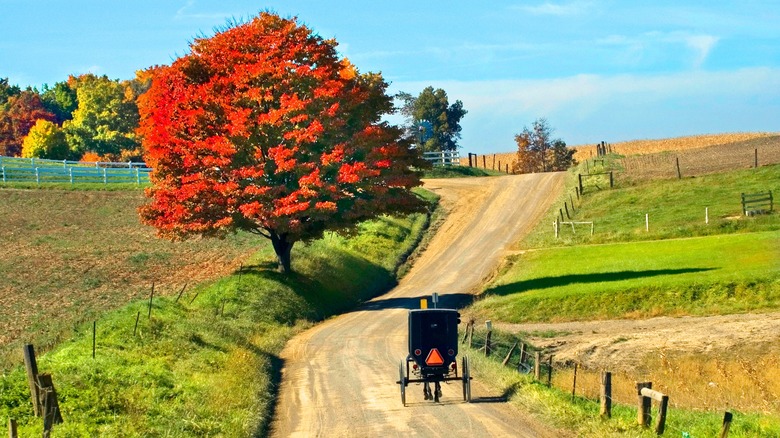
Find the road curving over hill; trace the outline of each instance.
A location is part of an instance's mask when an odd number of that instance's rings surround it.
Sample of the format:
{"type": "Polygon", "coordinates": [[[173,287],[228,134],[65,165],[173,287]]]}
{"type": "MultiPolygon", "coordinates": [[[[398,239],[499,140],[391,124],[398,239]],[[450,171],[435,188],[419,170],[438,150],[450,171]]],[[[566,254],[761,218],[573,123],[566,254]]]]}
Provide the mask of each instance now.
{"type": "Polygon", "coordinates": [[[421,387],[413,384],[407,388],[407,407],[401,406],[399,386],[395,382],[398,378],[398,364],[406,355],[406,309],[419,308],[419,298],[438,291],[443,306],[478,290],[481,283],[496,267],[509,246],[534,226],[563,190],[564,173],[547,173],[504,177],[425,180],[425,187],[440,195],[442,207],[448,211],[447,217],[413,267],[394,290],[367,303],[359,309],[324,322],[291,340],[283,352],[282,382],[271,434],[278,437],[459,436],[507,436],[530,437],[559,436],[558,431],[550,431],[508,403],[481,381],[478,370],[473,370],[472,404],[463,403],[460,383],[443,384],[443,396],[439,404],[423,400],[421,387]]]}

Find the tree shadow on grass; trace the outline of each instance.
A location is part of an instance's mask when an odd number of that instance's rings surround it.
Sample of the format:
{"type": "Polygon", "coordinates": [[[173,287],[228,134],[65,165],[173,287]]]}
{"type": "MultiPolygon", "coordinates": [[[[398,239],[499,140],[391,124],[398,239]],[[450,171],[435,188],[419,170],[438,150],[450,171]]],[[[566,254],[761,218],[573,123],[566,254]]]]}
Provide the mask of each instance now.
{"type": "Polygon", "coordinates": [[[704,272],[713,270],[717,268],[682,268],[680,269],[669,269],[634,271],[624,271],[584,274],[574,274],[559,276],[551,276],[521,281],[488,289],[485,294],[499,295],[502,296],[534,290],[566,286],[570,285],[606,282],[613,282],[660,276],[675,275],[704,272]]]}

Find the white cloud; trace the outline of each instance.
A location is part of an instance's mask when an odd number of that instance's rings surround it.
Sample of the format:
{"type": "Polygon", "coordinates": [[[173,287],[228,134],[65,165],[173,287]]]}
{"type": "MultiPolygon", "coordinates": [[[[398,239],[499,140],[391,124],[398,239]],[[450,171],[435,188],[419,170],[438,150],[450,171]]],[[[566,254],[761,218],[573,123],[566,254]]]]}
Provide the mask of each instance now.
{"type": "Polygon", "coordinates": [[[693,63],[694,67],[698,68],[702,65],[717,42],[718,42],[719,38],[709,35],[693,35],[687,37],[684,39],[686,44],[695,51],[695,58],[693,63]]]}
{"type": "Polygon", "coordinates": [[[654,75],[617,75],[613,76],[583,75],[551,79],[526,80],[399,82],[391,85],[391,92],[402,90],[415,94],[429,85],[446,90],[451,103],[460,99],[469,112],[464,119],[462,146],[471,152],[497,152],[513,150],[512,136],[538,117],[547,117],[562,138],[570,144],[578,144],[605,139],[613,141],[715,132],[763,130],[776,132],[779,128],[773,120],[780,118],[780,68],[748,68],[739,70],[719,72],[694,71],[685,73],[654,75]]]}
{"type": "Polygon", "coordinates": [[[228,13],[200,13],[192,12],[193,9],[195,9],[195,0],[188,0],[185,5],[178,9],[175,14],[174,19],[180,20],[183,19],[216,19],[229,18],[231,15],[228,13]]]}
{"type": "Polygon", "coordinates": [[[583,14],[589,11],[592,5],[591,2],[579,1],[573,1],[575,2],[563,3],[555,3],[547,2],[536,5],[524,5],[511,7],[514,9],[519,10],[534,15],[544,15],[563,16],[578,15],[583,14]]]}
{"type": "Polygon", "coordinates": [[[716,36],[707,34],[695,34],[681,31],[669,32],[649,31],[636,36],[616,35],[611,35],[599,39],[595,42],[600,45],[624,47],[627,51],[620,56],[627,56],[636,63],[640,61],[643,53],[655,50],[667,51],[672,50],[676,47],[684,47],[693,52],[690,62],[690,66],[697,69],[702,66],[720,38],[716,36]]]}

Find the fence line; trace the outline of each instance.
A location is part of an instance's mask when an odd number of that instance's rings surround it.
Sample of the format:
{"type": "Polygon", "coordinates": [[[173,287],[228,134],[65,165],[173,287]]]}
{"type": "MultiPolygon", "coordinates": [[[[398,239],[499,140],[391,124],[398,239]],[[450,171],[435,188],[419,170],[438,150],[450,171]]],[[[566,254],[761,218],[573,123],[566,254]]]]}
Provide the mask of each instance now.
{"type": "Polygon", "coordinates": [[[49,160],[30,158],[0,157],[0,179],[3,183],[14,182],[33,182],[37,184],[48,183],[100,183],[104,184],[117,183],[134,183],[138,185],[149,182],[150,169],[143,163],[128,162],[124,163],[110,162],[101,162],[87,163],[64,160],[49,160]]]}
{"type": "MultiPolygon", "coordinates": [[[[485,329],[475,331],[476,324],[473,319],[467,322],[463,342],[468,347],[481,352],[487,356],[492,356],[504,366],[508,366],[522,374],[533,374],[535,380],[551,388],[553,380],[552,376],[554,370],[557,376],[566,378],[563,374],[567,371],[574,374],[569,374],[569,379],[572,401],[576,399],[590,401],[601,404],[597,414],[605,420],[611,418],[612,408],[616,400],[613,390],[615,383],[612,372],[602,370],[599,374],[599,388],[596,393],[586,393],[581,381],[578,395],[578,370],[581,372],[585,370],[580,363],[554,363],[552,354],[524,343],[513,335],[498,334],[492,332],[492,324],[485,329]]],[[[670,404],[668,395],[656,390],[652,390],[652,383],[632,381],[626,375],[624,384],[631,385],[636,395],[635,401],[621,400],[620,404],[637,406],[637,425],[650,428],[652,420],[652,400],[659,402],[653,428],[657,435],[662,435],[667,428],[681,433],[686,437],[687,432],[667,423],[667,414],[670,404]]],[[[720,437],[727,438],[733,418],[731,412],[725,411],[720,437]]],[[[561,389],[559,377],[556,387],[561,389]]]]}
{"type": "Polygon", "coordinates": [[[431,163],[435,166],[460,166],[460,156],[457,150],[451,151],[441,151],[423,152],[423,158],[427,161],[431,163]]]}

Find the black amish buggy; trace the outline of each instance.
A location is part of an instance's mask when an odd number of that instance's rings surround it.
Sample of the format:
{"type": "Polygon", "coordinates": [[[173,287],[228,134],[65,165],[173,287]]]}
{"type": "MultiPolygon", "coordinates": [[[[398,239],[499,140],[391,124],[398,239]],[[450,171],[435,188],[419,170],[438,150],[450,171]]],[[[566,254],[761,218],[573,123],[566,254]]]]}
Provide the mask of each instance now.
{"type": "Polygon", "coordinates": [[[463,356],[460,371],[457,364],[459,314],[456,310],[448,309],[418,309],[409,311],[408,318],[408,355],[406,359],[401,361],[399,367],[401,398],[402,402],[406,407],[406,387],[411,383],[423,383],[423,393],[426,400],[432,399],[438,403],[441,396],[441,382],[461,381],[463,386],[463,399],[467,402],[471,401],[470,376],[468,358],[463,356]],[[431,383],[435,385],[431,392],[431,383]]]}

